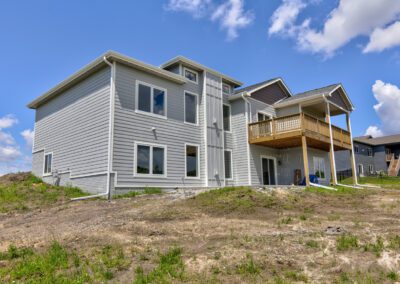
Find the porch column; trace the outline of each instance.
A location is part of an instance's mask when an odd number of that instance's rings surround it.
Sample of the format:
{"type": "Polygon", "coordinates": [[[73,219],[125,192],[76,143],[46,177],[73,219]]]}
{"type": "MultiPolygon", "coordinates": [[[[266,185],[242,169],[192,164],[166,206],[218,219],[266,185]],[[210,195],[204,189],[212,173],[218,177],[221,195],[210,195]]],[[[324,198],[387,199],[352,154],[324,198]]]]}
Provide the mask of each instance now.
{"type": "Polygon", "coordinates": [[[348,130],[350,134],[351,147],[350,154],[351,164],[353,176],[353,184],[356,185],[358,184],[356,168],[356,164],[355,159],[353,141],[352,132],[351,128],[350,115],[349,113],[346,113],[347,130],[348,130]]]}
{"type": "Polygon", "coordinates": [[[330,113],[330,109],[329,102],[327,102],[326,109],[327,107],[326,118],[326,123],[327,121],[329,125],[330,139],[330,158],[331,172],[331,176],[332,184],[335,185],[337,184],[336,168],[335,159],[334,148],[333,139],[333,135],[331,122],[330,113]]]}
{"type": "Polygon", "coordinates": [[[309,171],[308,155],[307,152],[307,143],[306,138],[303,134],[302,139],[302,150],[303,154],[304,172],[306,182],[306,186],[310,186],[309,171]]]}

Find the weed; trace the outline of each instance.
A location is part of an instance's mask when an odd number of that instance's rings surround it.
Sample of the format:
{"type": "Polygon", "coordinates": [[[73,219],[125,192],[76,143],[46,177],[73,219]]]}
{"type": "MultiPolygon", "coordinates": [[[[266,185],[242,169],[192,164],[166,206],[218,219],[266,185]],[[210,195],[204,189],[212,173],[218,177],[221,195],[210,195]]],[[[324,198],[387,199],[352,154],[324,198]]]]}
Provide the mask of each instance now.
{"type": "Polygon", "coordinates": [[[281,224],[289,224],[293,222],[291,221],[293,221],[291,217],[290,216],[288,217],[282,218],[280,221],[281,224]]]}
{"type": "Polygon", "coordinates": [[[136,275],[135,283],[139,284],[150,283],[169,283],[171,279],[175,279],[182,280],[184,276],[184,264],[181,256],[182,250],[179,248],[171,248],[167,253],[160,255],[159,260],[159,264],[151,271],[146,275],[142,267],[137,267],[135,271],[136,275]]]}
{"type": "Polygon", "coordinates": [[[367,251],[375,253],[378,256],[380,256],[380,254],[383,250],[384,249],[384,245],[382,237],[378,236],[375,243],[369,243],[364,245],[364,251],[367,251]]]}
{"type": "Polygon", "coordinates": [[[308,279],[306,275],[302,273],[300,273],[293,271],[287,271],[289,272],[285,272],[285,277],[291,280],[296,281],[308,282],[308,279]]]}
{"type": "Polygon", "coordinates": [[[400,250],[400,237],[399,235],[395,235],[397,236],[392,237],[389,239],[389,243],[388,248],[395,250],[400,250]]]}
{"type": "Polygon", "coordinates": [[[387,278],[394,281],[398,281],[400,277],[399,276],[395,271],[391,271],[387,274],[387,278]]]}
{"type": "Polygon", "coordinates": [[[317,241],[313,240],[309,240],[305,243],[307,247],[313,248],[317,248],[319,247],[319,243],[317,241]]]}
{"type": "Polygon", "coordinates": [[[146,195],[157,194],[161,194],[162,192],[163,191],[159,188],[155,188],[150,187],[146,188],[141,191],[130,191],[126,193],[122,194],[119,194],[115,196],[114,195],[114,199],[128,198],[133,198],[140,195],[146,195]]]}
{"type": "Polygon", "coordinates": [[[350,234],[346,234],[338,237],[337,240],[336,246],[338,251],[344,251],[359,247],[358,246],[358,239],[357,237],[350,234]]]}
{"type": "Polygon", "coordinates": [[[305,221],[307,219],[306,215],[303,214],[299,216],[299,219],[303,221],[305,221]]]}
{"type": "Polygon", "coordinates": [[[146,188],[144,190],[144,194],[161,194],[162,192],[161,188],[151,187],[146,188]]]}
{"type": "Polygon", "coordinates": [[[238,274],[251,275],[259,274],[260,270],[259,266],[255,263],[253,258],[249,253],[246,257],[246,258],[242,263],[238,265],[236,270],[238,274]]]}

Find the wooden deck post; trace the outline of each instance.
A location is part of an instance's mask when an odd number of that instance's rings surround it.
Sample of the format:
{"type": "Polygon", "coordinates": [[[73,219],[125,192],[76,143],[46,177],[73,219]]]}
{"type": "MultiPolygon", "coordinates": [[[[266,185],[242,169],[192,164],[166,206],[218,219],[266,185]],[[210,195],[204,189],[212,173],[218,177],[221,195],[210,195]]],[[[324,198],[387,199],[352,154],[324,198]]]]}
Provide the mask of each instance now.
{"type": "Polygon", "coordinates": [[[351,114],[347,113],[346,116],[347,127],[350,134],[350,140],[351,146],[350,155],[351,165],[353,177],[353,184],[356,185],[358,184],[356,168],[356,164],[355,159],[353,141],[352,132],[351,128],[350,115],[351,114]]]}
{"type": "Polygon", "coordinates": [[[307,148],[307,143],[306,138],[303,134],[302,137],[302,150],[303,154],[304,172],[306,182],[306,186],[310,186],[309,169],[308,157],[307,148]]]}
{"type": "Polygon", "coordinates": [[[335,158],[333,140],[333,135],[331,122],[330,113],[330,109],[329,102],[327,102],[327,106],[326,121],[327,122],[329,123],[329,127],[330,145],[330,151],[329,151],[331,170],[331,181],[333,185],[336,185],[337,183],[336,169],[335,158]]]}

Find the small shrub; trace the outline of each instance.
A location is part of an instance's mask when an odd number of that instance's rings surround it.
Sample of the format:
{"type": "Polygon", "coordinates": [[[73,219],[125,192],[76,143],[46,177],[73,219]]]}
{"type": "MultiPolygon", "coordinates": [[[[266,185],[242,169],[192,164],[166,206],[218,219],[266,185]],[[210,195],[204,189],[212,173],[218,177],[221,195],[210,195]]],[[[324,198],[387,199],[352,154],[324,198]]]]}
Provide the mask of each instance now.
{"type": "Polygon", "coordinates": [[[336,246],[338,251],[344,251],[359,247],[358,246],[358,238],[355,236],[348,234],[346,235],[341,235],[341,236],[337,238],[337,242],[336,246]]]}
{"type": "Polygon", "coordinates": [[[392,271],[387,274],[387,278],[394,281],[398,281],[400,277],[398,275],[395,271],[392,271]]]}

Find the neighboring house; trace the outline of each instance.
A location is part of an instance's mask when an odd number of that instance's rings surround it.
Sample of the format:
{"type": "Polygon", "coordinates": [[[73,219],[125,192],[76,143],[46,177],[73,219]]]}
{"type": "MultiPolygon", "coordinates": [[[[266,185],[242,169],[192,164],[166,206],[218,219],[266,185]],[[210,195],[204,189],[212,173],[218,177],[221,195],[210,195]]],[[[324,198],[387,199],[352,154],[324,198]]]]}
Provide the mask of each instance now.
{"type": "MultiPolygon", "coordinates": [[[[356,137],[353,139],[356,167],[358,176],[365,176],[374,175],[378,172],[382,171],[385,172],[391,176],[398,176],[400,168],[400,135],[395,135],[373,138],[371,135],[367,136],[356,137]]],[[[337,157],[338,171],[344,171],[348,170],[350,165],[348,162],[349,156],[347,152],[338,152],[337,157]]]]}
{"type": "Polygon", "coordinates": [[[176,188],[181,187],[210,187],[247,185],[251,186],[297,184],[304,178],[309,185],[309,174],[317,174],[321,183],[330,184],[331,172],[335,172],[334,150],[352,150],[349,114],[354,108],[342,85],[337,84],[299,94],[294,96],[280,77],[240,89],[242,82],[184,57],[179,56],[158,67],[153,66],[114,52],[108,52],[29,104],[29,108],[36,109],[33,155],[33,173],[48,182],[56,182],[78,186],[91,193],[118,193],[130,189],[149,187],[176,188]],[[330,116],[346,114],[349,130],[344,130],[330,124],[330,116]]]}

